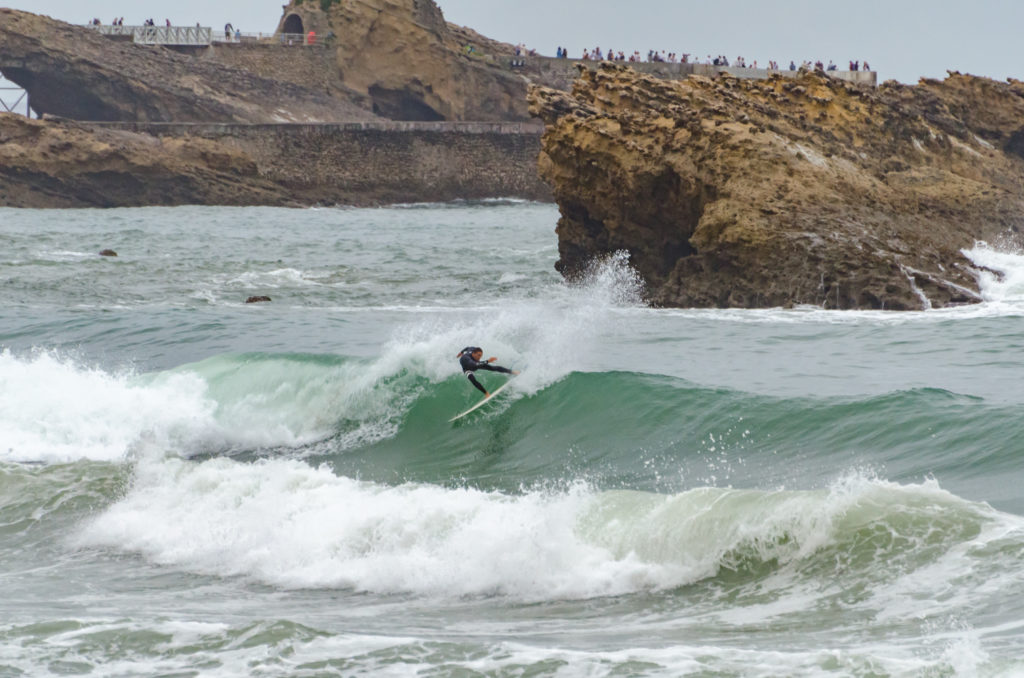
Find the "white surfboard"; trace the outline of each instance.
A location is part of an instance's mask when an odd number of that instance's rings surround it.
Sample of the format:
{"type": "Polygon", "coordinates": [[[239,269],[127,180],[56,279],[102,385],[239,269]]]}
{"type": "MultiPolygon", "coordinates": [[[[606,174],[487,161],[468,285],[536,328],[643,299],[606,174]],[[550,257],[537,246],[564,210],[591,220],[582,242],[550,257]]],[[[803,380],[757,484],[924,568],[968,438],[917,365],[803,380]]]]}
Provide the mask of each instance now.
{"type": "Polygon", "coordinates": [[[493,391],[492,391],[490,395],[468,409],[460,413],[448,420],[449,423],[457,420],[471,413],[485,404],[492,398],[508,386],[512,380],[510,379],[503,384],[493,391]]]}

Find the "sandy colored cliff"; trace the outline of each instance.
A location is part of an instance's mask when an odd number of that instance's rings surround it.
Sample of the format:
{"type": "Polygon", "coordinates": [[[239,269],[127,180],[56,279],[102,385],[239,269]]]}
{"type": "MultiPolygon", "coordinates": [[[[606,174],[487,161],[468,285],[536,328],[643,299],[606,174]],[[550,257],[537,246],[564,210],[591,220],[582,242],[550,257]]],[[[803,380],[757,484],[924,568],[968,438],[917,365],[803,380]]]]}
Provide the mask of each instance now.
{"type": "Polygon", "coordinates": [[[469,29],[447,23],[434,0],[346,0],[330,4],[325,12],[314,0],[292,0],[284,9],[282,31],[292,16],[294,25],[310,30],[336,50],[338,68],[345,85],[371,101],[372,110],[382,117],[399,120],[524,121],[529,118],[525,96],[528,83],[526,77],[509,71],[506,60],[513,54],[513,47],[484,37],[469,29]]]}
{"type": "Polygon", "coordinates": [[[979,301],[976,273],[961,250],[979,242],[1020,244],[1024,215],[1024,89],[1018,82],[1002,83],[960,74],[910,87],[890,83],[876,90],[861,88],[815,73],[763,81],[695,78],[675,82],[656,79],[607,63],[596,72],[582,71],[571,94],[541,87],[530,91],[531,110],[547,122],[539,165],[560,206],[558,268],[570,276],[593,257],[625,249],[645,280],[653,303],[687,307],[767,307],[810,303],[828,308],[915,309],[979,301]]]}

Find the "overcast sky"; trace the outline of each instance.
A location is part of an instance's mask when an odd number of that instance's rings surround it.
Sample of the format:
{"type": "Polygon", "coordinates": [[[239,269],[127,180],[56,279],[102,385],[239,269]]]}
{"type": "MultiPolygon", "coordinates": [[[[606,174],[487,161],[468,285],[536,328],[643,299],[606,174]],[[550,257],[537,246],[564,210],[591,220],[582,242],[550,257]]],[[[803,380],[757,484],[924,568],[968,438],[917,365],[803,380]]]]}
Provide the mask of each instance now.
{"type": "MultiPolygon", "coordinates": [[[[705,57],[709,55],[744,56],[749,66],[756,59],[761,66],[771,59],[786,65],[791,60],[833,60],[844,69],[850,60],[867,60],[883,81],[890,78],[913,84],[921,76],[943,78],[947,69],[1002,79],[1013,77],[1024,79],[1024,0],[846,0],[632,0],[437,0],[447,19],[499,40],[524,44],[552,56],[558,46],[565,46],[573,57],[594,46],[625,51],[657,49],[705,57]]],[[[96,16],[107,24],[116,16],[124,16],[126,24],[139,24],[147,18],[179,24],[221,27],[228,21],[243,32],[273,32],[281,16],[283,0],[0,0],[1,5],[49,15],[73,23],[85,23],[96,16]]]]}

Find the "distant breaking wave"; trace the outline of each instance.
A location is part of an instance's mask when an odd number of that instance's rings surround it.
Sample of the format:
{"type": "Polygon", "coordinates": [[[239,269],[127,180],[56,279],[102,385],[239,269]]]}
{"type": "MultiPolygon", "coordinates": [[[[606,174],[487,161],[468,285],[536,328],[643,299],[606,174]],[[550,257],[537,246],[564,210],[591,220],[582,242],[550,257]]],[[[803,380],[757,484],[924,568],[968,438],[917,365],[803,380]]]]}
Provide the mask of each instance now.
{"type": "Polygon", "coordinates": [[[817,605],[844,605],[868,610],[889,605],[888,597],[913,597],[917,589],[943,581],[1013,572],[1006,562],[1019,557],[1021,521],[946,493],[933,482],[904,486],[853,474],[820,491],[756,491],[705,487],[667,495],[630,491],[597,491],[583,483],[560,490],[533,490],[519,495],[418,484],[387,486],[340,477],[297,461],[271,460],[249,464],[218,458],[200,463],[172,460],[141,464],[130,492],[86,524],[74,540],[77,546],[110,548],[140,554],[152,562],[207,575],[238,576],[284,588],[338,588],[389,594],[409,593],[439,597],[500,596],[539,601],[667,590],[702,583],[711,606],[718,581],[755,607],[760,598],[764,613],[787,598],[807,598],[817,605]],[[920,582],[913,574],[926,569],[936,574],[920,582]]]}

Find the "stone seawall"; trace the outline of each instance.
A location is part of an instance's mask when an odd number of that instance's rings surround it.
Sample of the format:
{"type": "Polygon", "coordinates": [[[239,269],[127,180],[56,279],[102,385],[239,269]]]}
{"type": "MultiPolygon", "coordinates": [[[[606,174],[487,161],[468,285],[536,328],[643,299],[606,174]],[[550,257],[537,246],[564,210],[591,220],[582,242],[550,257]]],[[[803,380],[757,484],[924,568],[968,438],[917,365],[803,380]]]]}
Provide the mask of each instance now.
{"type": "Polygon", "coordinates": [[[216,43],[196,53],[197,58],[248,71],[265,78],[288,82],[330,93],[343,89],[341,73],[337,66],[335,49],[327,44],[303,45],[290,45],[276,41],[268,42],[216,43]]]}
{"type": "Polygon", "coordinates": [[[550,189],[538,178],[537,163],[543,126],[533,123],[496,123],[357,122],[326,124],[142,123],[103,123],[99,126],[149,134],[160,137],[195,137],[214,140],[245,152],[255,160],[262,176],[288,189],[299,203],[366,205],[406,202],[425,202],[508,197],[551,201],[550,189]]]}

